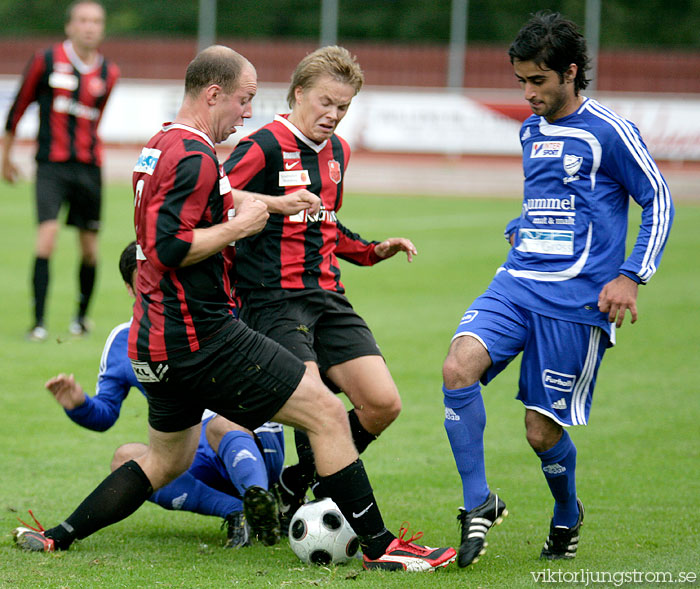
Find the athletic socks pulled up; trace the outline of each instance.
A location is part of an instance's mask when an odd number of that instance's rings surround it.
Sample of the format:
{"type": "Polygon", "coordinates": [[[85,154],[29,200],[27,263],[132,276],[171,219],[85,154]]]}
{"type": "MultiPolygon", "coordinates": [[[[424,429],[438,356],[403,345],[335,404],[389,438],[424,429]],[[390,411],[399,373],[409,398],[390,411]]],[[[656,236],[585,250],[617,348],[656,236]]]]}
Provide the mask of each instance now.
{"type": "Polygon", "coordinates": [[[230,479],[242,497],[250,486],[258,486],[264,489],[269,489],[269,481],[265,461],[253,436],[243,431],[235,430],[226,433],[219,444],[217,453],[223,462],[230,479]]]}
{"type": "Polygon", "coordinates": [[[577,450],[567,431],[563,430],[561,438],[551,449],[537,454],[542,463],[542,470],[555,500],[553,519],[553,526],[574,527],[578,519],[578,511],[575,475],[577,450]]]}
{"type": "Polygon", "coordinates": [[[198,514],[216,516],[224,518],[230,513],[242,511],[243,505],[241,500],[225,493],[215,490],[198,480],[190,472],[185,473],[164,487],[153,493],[148,500],[168,510],[179,510],[193,512],[198,514]]]}
{"type": "Polygon", "coordinates": [[[481,386],[479,382],[468,387],[457,389],[447,389],[443,386],[445,413],[444,425],[462,482],[464,506],[467,512],[482,504],[489,496],[489,488],[486,481],[483,437],[486,423],[486,415],[481,390],[481,386]]]}
{"type": "Polygon", "coordinates": [[[77,539],[82,539],[107,526],[121,521],[137,510],[151,495],[153,491],[150,481],[137,463],[131,460],[115,470],[90,494],[66,520],[56,527],[46,530],[45,536],[54,540],[56,548],[65,550],[77,539]]]}
{"type": "Polygon", "coordinates": [[[358,536],[364,554],[371,559],[379,558],[386,550],[395,537],[385,526],[362,462],[359,458],[346,467],[331,475],[319,478],[325,492],[336,504],[350,525],[358,536]]]}
{"type": "MultiPolygon", "coordinates": [[[[295,429],[295,443],[299,460],[297,464],[286,467],[284,471],[284,483],[286,487],[298,494],[306,491],[313,483],[315,475],[315,465],[313,455],[308,437],[305,432],[295,429]]],[[[367,431],[361,423],[355,410],[351,408],[348,412],[348,418],[353,439],[358,454],[362,454],[371,443],[379,437],[367,431]]],[[[319,489],[319,494],[327,494],[319,489]]]]}
{"type": "Polygon", "coordinates": [[[47,294],[50,274],[49,271],[49,260],[46,258],[35,257],[32,279],[33,294],[34,316],[35,325],[42,325],[44,321],[45,309],[45,305],[47,294]]]}
{"type": "Polygon", "coordinates": [[[77,317],[81,320],[85,318],[94,288],[96,277],[96,267],[92,265],[88,265],[83,262],[80,266],[79,273],[79,291],[80,289],[78,311],[77,317]]]}

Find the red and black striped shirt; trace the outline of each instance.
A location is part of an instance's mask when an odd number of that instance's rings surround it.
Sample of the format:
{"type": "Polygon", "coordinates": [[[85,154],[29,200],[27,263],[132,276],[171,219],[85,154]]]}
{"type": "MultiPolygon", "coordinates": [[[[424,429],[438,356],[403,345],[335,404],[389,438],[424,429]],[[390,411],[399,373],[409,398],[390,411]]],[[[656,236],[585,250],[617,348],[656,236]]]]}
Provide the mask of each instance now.
{"type": "Polygon", "coordinates": [[[307,138],[283,116],[276,116],[275,120],[249,136],[241,140],[225,163],[224,168],[234,188],[275,196],[282,195],[304,188],[319,196],[322,202],[321,212],[313,217],[304,212],[291,216],[271,214],[263,232],[238,241],[236,245],[236,287],[244,289],[274,288],[295,289],[322,289],[343,293],[338,257],[359,265],[371,265],[380,260],[374,251],[375,242],[368,242],[346,228],[336,217],[342,203],[344,174],[350,155],[350,148],[345,140],[336,135],[318,145],[307,138]]]}
{"type": "Polygon", "coordinates": [[[177,124],[166,124],[143,149],[134,170],[133,178],[138,267],[133,321],[130,329],[128,351],[129,357],[136,360],[162,361],[199,350],[203,340],[215,334],[230,320],[233,313],[229,275],[229,263],[221,251],[193,265],[180,266],[191,246],[194,229],[209,227],[226,221],[233,206],[230,186],[217,159],[213,142],[203,133],[193,128],[177,124]]]}
{"type": "Polygon", "coordinates": [[[29,105],[36,100],[39,108],[39,123],[37,161],[64,162],[79,162],[100,166],[102,161],[102,144],[97,132],[98,125],[110,94],[119,76],[119,67],[100,56],[95,66],[86,66],[75,53],[70,42],[65,41],[35,54],[26,67],[20,88],[10,109],[6,124],[6,131],[14,133],[21,118],[29,105]]]}

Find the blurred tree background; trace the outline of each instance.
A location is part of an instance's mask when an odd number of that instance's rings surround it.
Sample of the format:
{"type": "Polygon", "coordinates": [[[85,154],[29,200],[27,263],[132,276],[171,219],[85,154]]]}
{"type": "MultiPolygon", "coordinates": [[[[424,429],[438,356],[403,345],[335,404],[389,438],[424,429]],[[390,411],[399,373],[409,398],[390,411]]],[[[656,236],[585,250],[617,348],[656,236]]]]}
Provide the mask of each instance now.
{"type": "MultiPolygon", "coordinates": [[[[605,48],[664,48],[686,50],[700,50],[700,0],[602,0],[600,47],[605,48]]],[[[451,0],[339,0],[338,39],[342,42],[356,41],[384,43],[446,44],[449,39],[451,0]]],[[[321,0],[218,0],[217,19],[217,35],[222,38],[260,39],[265,38],[304,40],[318,38],[321,0]]],[[[112,37],[197,37],[198,0],[103,0],[108,13],[108,34],[112,37]]],[[[544,9],[559,11],[583,26],[586,0],[469,0],[468,43],[507,45],[531,12],[544,9]]],[[[4,23],[0,37],[62,35],[66,2],[51,0],[0,0],[0,17],[4,23]]]]}

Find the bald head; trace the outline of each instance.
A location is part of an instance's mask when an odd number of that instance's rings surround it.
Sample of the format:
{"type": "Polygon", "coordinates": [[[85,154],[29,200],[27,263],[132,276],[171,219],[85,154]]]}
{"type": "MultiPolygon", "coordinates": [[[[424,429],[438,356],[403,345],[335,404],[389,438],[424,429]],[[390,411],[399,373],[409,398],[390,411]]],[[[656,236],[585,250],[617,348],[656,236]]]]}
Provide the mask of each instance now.
{"type": "Polygon", "coordinates": [[[247,68],[254,69],[251,63],[244,57],[228,47],[220,45],[214,45],[203,50],[189,63],[185,78],[185,95],[191,97],[195,97],[204,89],[214,84],[219,85],[226,94],[232,94],[238,87],[242,72],[247,68]]]}

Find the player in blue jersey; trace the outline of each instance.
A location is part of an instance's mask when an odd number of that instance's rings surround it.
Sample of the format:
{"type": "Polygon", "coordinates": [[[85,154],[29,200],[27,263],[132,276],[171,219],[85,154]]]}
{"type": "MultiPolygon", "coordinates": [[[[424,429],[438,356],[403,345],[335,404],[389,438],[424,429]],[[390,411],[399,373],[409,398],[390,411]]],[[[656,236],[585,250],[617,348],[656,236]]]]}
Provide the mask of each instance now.
{"type": "Polygon", "coordinates": [[[541,468],[554,500],[553,520],[540,557],[548,559],[574,558],[585,511],[575,489],[576,449],[565,427],[587,423],[597,371],[606,348],[614,344],[615,328],[621,327],[628,311],[633,323],[637,320],[637,285],[647,283],[655,272],[663,252],[674,213],[668,187],[634,125],[601,104],[580,94],[588,84],[586,44],[575,24],[556,13],[538,12],[521,30],[508,51],[515,75],[534,114],[523,123],[520,135],[523,150],[524,196],[521,214],[515,226],[509,224],[506,234],[514,232],[513,247],[484,294],[476,299],[462,317],[443,366],[445,426],[462,481],[464,506],[460,511],[461,539],[458,562],[463,567],[475,562],[484,551],[486,532],[508,514],[503,500],[490,490],[485,477],[483,439],[486,418],[481,390],[522,352],[518,396],[525,407],[526,438],[541,462],[541,468]],[[642,224],[631,252],[626,256],[625,247],[630,195],[642,210],[642,224]]]}
{"type": "MultiPolygon", "coordinates": [[[[151,501],[167,509],[183,510],[223,518],[227,529],[227,547],[238,547],[250,544],[250,532],[268,546],[277,543],[280,537],[276,503],[268,488],[277,481],[284,463],[284,438],[282,425],[269,422],[251,432],[211,412],[206,412],[203,418],[199,445],[190,469],[168,485],[158,490],[150,497],[151,501]]],[[[133,386],[144,393],[141,383],[136,378],[126,351],[130,321],[114,328],[107,340],[102,355],[95,396],[88,396],[72,375],[61,374],[48,380],[46,386],[72,421],[91,430],[104,431],[110,428],[119,417],[121,406],[133,386]]],[[[133,297],[133,288],[136,271],[136,244],[132,241],[120,255],[119,268],[129,294],[133,297]]],[[[138,443],[123,444],[116,450],[111,466],[112,470],[145,452],[146,445],[138,443]]]]}

